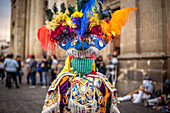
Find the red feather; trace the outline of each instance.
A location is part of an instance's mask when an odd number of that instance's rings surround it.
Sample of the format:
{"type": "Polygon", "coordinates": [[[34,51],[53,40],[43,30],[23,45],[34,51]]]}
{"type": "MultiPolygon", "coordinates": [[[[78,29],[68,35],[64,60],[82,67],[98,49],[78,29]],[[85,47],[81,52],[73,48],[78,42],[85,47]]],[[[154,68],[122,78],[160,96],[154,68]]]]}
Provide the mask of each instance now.
{"type": "Polygon", "coordinates": [[[50,37],[49,31],[48,30],[44,24],[41,28],[39,28],[37,35],[39,40],[41,44],[41,46],[44,50],[45,51],[51,50],[53,53],[56,49],[56,46],[54,42],[51,42],[50,37]]]}

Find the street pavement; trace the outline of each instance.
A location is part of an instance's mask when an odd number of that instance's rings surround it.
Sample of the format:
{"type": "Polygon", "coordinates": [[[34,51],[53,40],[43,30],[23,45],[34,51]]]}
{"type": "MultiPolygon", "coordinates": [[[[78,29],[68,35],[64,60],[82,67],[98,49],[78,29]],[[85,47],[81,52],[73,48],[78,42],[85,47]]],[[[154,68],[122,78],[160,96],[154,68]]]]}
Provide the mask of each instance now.
{"type": "MultiPolygon", "coordinates": [[[[15,88],[15,84],[12,85],[14,86],[10,89],[9,89],[4,85],[0,84],[0,113],[40,113],[44,102],[45,96],[47,92],[48,88],[43,88],[39,85],[38,85],[34,88],[29,88],[29,84],[28,86],[24,80],[24,82],[21,86],[20,84],[20,88],[18,89],[15,88]]],[[[125,102],[121,102],[119,106],[120,112],[123,113],[160,113],[162,112],[155,111],[149,108],[144,107],[143,104],[133,104],[129,101],[125,102]]]]}

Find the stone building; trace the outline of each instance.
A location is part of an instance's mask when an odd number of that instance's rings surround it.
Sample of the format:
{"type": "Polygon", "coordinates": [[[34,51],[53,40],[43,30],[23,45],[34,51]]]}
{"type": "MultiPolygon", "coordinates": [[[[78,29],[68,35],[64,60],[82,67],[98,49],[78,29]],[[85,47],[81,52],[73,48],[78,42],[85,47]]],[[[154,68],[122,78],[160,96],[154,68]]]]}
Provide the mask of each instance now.
{"type": "Polygon", "coordinates": [[[10,39],[11,43],[10,44],[11,52],[14,53],[15,57],[17,55],[21,55],[23,59],[24,59],[30,55],[28,54],[34,54],[36,58],[40,58],[42,56],[43,52],[43,51],[40,46],[40,44],[37,38],[37,34],[36,32],[41,25],[43,25],[45,20],[45,16],[44,13],[43,8],[46,8],[48,2],[44,0],[11,0],[11,32],[10,39]]]}
{"type": "Polygon", "coordinates": [[[9,42],[4,39],[0,39],[0,57],[2,55],[7,56],[5,55],[9,54],[9,42]]]}
{"type": "Polygon", "coordinates": [[[170,80],[170,34],[168,33],[170,30],[170,1],[168,0],[121,0],[120,5],[121,9],[127,7],[138,7],[138,9],[135,15],[130,20],[123,29],[121,33],[120,48],[120,54],[119,58],[120,68],[120,74],[118,78],[118,88],[120,92],[124,92],[126,93],[133,90],[138,87],[142,80],[144,76],[149,75],[152,79],[156,89],[161,88],[163,87],[163,83],[168,77],[170,80]],[[127,88],[123,88],[122,85],[126,87],[127,88]]]}
{"type": "MultiPolygon", "coordinates": [[[[142,82],[143,77],[147,75],[151,77],[156,88],[157,89],[163,87],[163,83],[166,78],[170,78],[170,36],[168,33],[170,26],[170,0],[104,0],[104,4],[103,7],[109,6],[113,11],[119,9],[130,7],[138,7],[138,9],[130,19],[126,26],[121,30],[120,40],[118,39],[108,44],[101,52],[105,62],[107,62],[107,54],[112,53],[114,49],[120,49],[119,62],[119,72],[117,84],[118,91],[124,94],[137,88],[142,82]]],[[[23,59],[28,57],[29,54],[34,54],[37,59],[41,58],[44,53],[40,46],[37,36],[37,31],[40,26],[44,24],[45,20],[45,14],[42,8],[52,8],[55,1],[59,8],[60,4],[64,2],[68,7],[68,4],[75,5],[77,0],[11,0],[11,26],[10,45],[11,51],[16,55],[21,55],[23,59]]],[[[60,58],[65,58],[65,51],[60,48],[58,48],[57,56],[60,58]]]]}

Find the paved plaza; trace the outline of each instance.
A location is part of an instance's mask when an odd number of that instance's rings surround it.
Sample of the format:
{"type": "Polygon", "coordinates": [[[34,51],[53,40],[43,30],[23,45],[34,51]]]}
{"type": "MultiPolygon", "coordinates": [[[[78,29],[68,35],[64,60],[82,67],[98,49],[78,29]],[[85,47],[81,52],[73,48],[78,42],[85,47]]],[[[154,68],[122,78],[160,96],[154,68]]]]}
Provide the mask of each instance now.
{"type": "MultiPolygon", "coordinates": [[[[29,84],[28,86],[25,81],[24,82],[20,87],[19,89],[16,89],[14,83],[12,89],[9,89],[5,87],[5,85],[0,84],[0,113],[40,113],[42,108],[43,102],[48,89],[49,88],[43,88],[39,85],[36,86],[36,88],[29,88],[29,84]]],[[[120,109],[121,113],[160,113],[162,112],[155,111],[151,109],[144,107],[143,108],[143,104],[135,104],[135,105],[128,101],[129,102],[121,102],[120,105],[120,109]]]]}

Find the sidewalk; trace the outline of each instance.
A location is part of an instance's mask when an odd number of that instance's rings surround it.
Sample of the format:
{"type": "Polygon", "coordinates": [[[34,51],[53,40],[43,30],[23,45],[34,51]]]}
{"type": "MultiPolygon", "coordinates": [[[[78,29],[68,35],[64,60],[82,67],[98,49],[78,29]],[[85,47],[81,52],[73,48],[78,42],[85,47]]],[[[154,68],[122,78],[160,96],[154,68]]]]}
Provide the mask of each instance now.
{"type": "Polygon", "coordinates": [[[127,102],[121,102],[119,105],[119,109],[121,113],[164,113],[162,112],[153,110],[148,107],[144,107],[143,103],[138,104],[134,104],[130,101],[125,101],[127,102]]]}
{"type": "MultiPolygon", "coordinates": [[[[22,86],[21,84],[19,89],[16,89],[15,86],[13,83],[14,88],[13,86],[11,89],[6,88],[5,85],[0,84],[0,113],[40,113],[43,105],[44,101],[48,88],[42,88],[42,87],[38,85],[34,88],[29,88],[29,85],[26,84],[26,80],[24,80],[22,86]]],[[[144,107],[143,104],[131,104],[133,103],[129,101],[127,102],[121,102],[119,106],[120,112],[123,113],[162,113],[151,109],[144,107]]],[[[38,84],[40,82],[38,82],[39,80],[37,80],[38,84]]],[[[26,79],[24,76],[23,79],[26,79]]],[[[38,79],[38,75],[37,78],[38,79]]]]}

